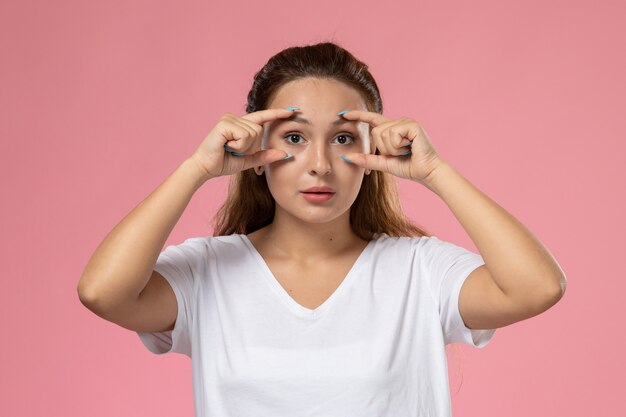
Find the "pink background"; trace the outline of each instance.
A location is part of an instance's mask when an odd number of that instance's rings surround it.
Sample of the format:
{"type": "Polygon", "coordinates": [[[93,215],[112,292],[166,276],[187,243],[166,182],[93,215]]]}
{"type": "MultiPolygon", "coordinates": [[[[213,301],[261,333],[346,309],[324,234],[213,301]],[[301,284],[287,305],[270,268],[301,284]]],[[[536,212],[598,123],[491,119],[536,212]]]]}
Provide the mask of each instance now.
{"type": "MultiPolygon", "coordinates": [[[[499,329],[489,346],[481,350],[459,345],[449,351],[453,409],[456,416],[581,416],[626,415],[623,399],[624,373],[624,265],[624,167],[626,119],[626,9],[622,1],[417,1],[366,3],[361,1],[271,2],[129,1],[2,2],[0,6],[1,272],[0,416],[193,416],[191,363],[184,355],[151,355],[134,333],[97,317],[80,304],[75,287],[88,258],[108,232],[193,152],[223,112],[245,113],[246,96],[254,74],[271,55],[288,46],[335,40],[368,64],[381,89],[387,117],[411,116],[424,126],[439,153],[469,180],[526,225],[550,249],[567,274],[568,290],[562,301],[542,315],[499,329]]],[[[440,198],[418,185],[399,180],[404,208],[411,218],[441,238],[475,250],[475,246],[440,198]]],[[[195,196],[167,243],[179,243],[187,237],[211,234],[210,220],[226,192],[227,177],[206,183],[195,196]]]]}

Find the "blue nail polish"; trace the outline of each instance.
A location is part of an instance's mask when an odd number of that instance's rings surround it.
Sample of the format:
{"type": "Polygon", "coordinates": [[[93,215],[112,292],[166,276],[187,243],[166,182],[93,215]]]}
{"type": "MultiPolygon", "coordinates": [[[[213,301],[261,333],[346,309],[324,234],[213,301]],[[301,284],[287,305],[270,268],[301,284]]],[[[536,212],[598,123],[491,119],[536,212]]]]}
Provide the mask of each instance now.
{"type": "Polygon", "coordinates": [[[340,157],[347,162],[353,164],[353,162],[347,158],[342,154],[341,153],[340,157]]]}
{"type": "Polygon", "coordinates": [[[344,110],[340,111],[337,115],[342,115],[350,111],[348,110],[344,110]]]}
{"type": "Polygon", "coordinates": [[[412,140],[407,143],[407,144],[401,146],[404,147],[412,145],[413,141],[414,140],[412,140]]]}
{"type": "Polygon", "coordinates": [[[286,160],[293,157],[293,154],[288,153],[288,155],[281,160],[286,160]]]}
{"type": "Polygon", "coordinates": [[[411,150],[409,150],[407,151],[400,155],[403,156],[411,154],[411,150]]]}
{"type": "Polygon", "coordinates": [[[246,155],[245,154],[241,152],[238,152],[230,150],[227,150],[225,151],[231,153],[231,155],[239,157],[242,156],[246,155]]]}
{"type": "Polygon", "coordinates": [[[244,154],[243,152],[239,152],[235,151],[227,146],[228,145],[224,144],[224,149],[225,151],[230,153],[235,156],[244,156],[244,154]]]}
{"type": "Polygon", "coordinates": [[[290,106],[285,109],[290,110],[299,110],[299,108],[298,107],[290,106]]]}

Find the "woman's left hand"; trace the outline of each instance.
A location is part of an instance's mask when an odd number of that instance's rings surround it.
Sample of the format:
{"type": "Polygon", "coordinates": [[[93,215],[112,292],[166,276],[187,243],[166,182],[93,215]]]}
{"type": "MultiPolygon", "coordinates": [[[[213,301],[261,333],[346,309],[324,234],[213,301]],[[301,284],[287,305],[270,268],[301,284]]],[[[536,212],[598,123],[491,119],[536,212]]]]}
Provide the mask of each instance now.
{"type": "Polygon", "coordinates": [[[360,110],[352,110],[341,115],[347,120],[362,121],[372,126],[370,140],[380,154],[347,153],[343,155],[359,167],[387,172],[399,177],[416,181],[423,184],[434,170],[444,162],[434,148],[423,128],[414,119],[403,117],[393,121],[378,113],[360,110]]]}

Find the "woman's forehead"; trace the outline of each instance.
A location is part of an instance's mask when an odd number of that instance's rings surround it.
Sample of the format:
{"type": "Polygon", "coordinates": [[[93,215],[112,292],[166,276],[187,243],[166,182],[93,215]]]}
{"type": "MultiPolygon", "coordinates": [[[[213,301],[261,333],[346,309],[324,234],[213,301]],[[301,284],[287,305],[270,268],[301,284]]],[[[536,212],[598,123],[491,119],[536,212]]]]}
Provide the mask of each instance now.
{"type": "Polygon", "coordinates": [[[307,78],[289,82],[280,87],[273,96],[268,106],[270,108],[279,108],[291,106],[299,107],[303,112],[317,112],[328,108],[332,111],[336,107],[336,113],[344,109],[359,109],[366,110],[366,103],[359,91],[352,87],[342,82],[334,80],[316,79],[311,79],[307,78]]]}
{"type": "MultiPolygon", "coordinates": [[[[306,125],[312,127],[316,126],[316,122],[309,119],[298,113],[294,113],[293,115],[287,118],[281,119],[276,119],[276,125],[294,123],[306,125]]],[[[332,126],[347,126],[352,125],[356,126],[357,121],[347,120],[338,115],[333,118],[329,118],[332,120],[328,124],[332,126]]]]}

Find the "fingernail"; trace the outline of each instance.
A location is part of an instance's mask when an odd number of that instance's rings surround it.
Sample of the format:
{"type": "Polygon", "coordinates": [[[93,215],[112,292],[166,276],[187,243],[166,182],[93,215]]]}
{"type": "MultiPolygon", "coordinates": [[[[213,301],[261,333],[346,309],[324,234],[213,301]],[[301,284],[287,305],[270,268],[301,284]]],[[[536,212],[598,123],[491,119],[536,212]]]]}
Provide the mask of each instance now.
{"type": "Polygon", "coordinates": [[[243,156],[246,155],[242,152],[237,152],[233,150],[226,147],[225,146],[225,151],[230,153],[234,156],[243,156]]]}
{"type": "Polygon", "coordinates": [[[410,146],[413,142],[413,140],[409,141],[407,144],[400,146],[403,147],[410,146]]]}
{"type": "Polygon", "coordinates": [[[347,158],[342,154],[340,154],[340,157],[347,162],[352,164],[353,162],[347,158]]]}
{"type": "Polygon", "coordinates": [[[406,155],[411,154],[411,150],[409,150],[407,151],[402,154],[401,155],[401,156],[405,156],[406,155]]]}
{"type": "Polygon", "coordinates": [[[288,153],[286,157],[282,158],[282,160],[285,160],[293,157],[293,154],[288,153]]]}
{"type": "Polygon", "coordinates": [[[340,111],[337,115],[342,115],[350,111],[348,110],[344,110],[340,111]]]}
{"type": "Polygon", "coordinates": [[[290,110],[299,110],[299,108],[298,107],[290,106],[285,109],[290,110]]]}

